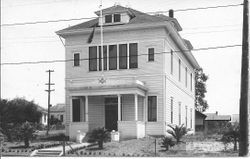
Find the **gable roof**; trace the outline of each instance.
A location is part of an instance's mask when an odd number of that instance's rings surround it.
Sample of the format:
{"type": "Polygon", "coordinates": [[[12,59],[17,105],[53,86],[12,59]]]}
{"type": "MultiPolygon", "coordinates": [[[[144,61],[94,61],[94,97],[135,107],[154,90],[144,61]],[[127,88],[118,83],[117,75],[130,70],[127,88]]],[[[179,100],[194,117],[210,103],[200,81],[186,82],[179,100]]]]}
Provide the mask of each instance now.
{"type": "Polygon", "coordinates": [[[50,108],[50,111],[53,112],[64,112],[65,110],[65,104],[58,104],[50,108]]]}
{"type": "Polygon", "coordinates": [[[207,113],[206,115],[208,116],[204,119],[207,121],[230,121],[231,120],[231,116],[229,115],[219,115],[215,113],[207,113]]]}
{"type": "Polygon", "coordinates": [[[198,116],[202,116],[200,117],[205,118],[208,117],[204,114],[196,110],[195,111],[195,115],[198,116]]]}
{"type": "MultiPolygon", "coordinates": [[[[121,12],[128,12],[131,17],[130,21],[128,23],[124,24],[118,24],[121,25],[126,25],[135,24],[146,23],[161,22],[168,21],[172,22],[177,31],[181,31],[182,29],[180,25],[176,19],[161,14],[157,15],[151,15],[135,10],[131,8],[127,8],[119,5],[118,5],[103,9],[103,14],[107,14],[121,12]]],[[[71,31],[77,29],[82,29],[93,28],[94,26],[99,27],[98,22],[99,22],[98,17],[97,18],[69,27],[58,31],[55,33],[59,34],[65,31],[71,31]]],[[[96,14],[99,15],[99,11],[96,12],[96,14]]],[[[102,26],[105,27],[110,27],[108,26],[102,26]]]]}

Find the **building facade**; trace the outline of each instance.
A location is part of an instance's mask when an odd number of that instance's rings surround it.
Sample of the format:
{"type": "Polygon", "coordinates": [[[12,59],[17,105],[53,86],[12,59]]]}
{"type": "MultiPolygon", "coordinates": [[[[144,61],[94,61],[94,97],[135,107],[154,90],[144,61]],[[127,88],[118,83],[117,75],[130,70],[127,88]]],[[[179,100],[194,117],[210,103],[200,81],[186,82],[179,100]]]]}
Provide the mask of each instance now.
{"type": "MultiPolygon", "coordinates": [[[[109,130],[115,130],[119,131],[121,139],[130,138],[140,138],[146,135],[165,135],[168,124],[184,124],[189,128],[194,129],[194,102],[195,98],[194,79],[194,69],[200,67],[190,51],[192,48],[190,42],[181,38],[178,32],[183,30],[175,18],[162,15],[151,15],[137,11],[133,9],[117,5],[103,10],[103,18],[97,18],[56,32],[57,34],[65,39],[65,58],[70,61],[66,63],[66,78],[65,82],[66,90],[66,132],[72,140],[75,138],[78,130],[85,132],[98,127],[104,127],[109,130]],[[100,24],[103,20],[103,47],[101,49],[100,24]]],[[[100,17],[100,11],[95,12],[100,17]]]]}
{"type": "Polygon", "coordinates": [[[50,118],[53,119],[59,119],[57,120],[61,121],[62,124],[65,124],[65,104],[57,104],[53,106],[50,108],[50,118]]]}

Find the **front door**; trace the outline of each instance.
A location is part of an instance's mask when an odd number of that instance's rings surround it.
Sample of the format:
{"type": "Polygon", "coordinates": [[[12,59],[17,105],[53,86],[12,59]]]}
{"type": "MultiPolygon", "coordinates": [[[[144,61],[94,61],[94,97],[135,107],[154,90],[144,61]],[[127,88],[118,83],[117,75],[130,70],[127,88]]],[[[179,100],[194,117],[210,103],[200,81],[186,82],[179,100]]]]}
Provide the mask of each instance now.
{"type": "Polygon", "coordinates": [[[105,128],[110,131],[115,130],[117,130],[118,112],[118,98],[112,97],[108,97],[110,98],[105,98],[105,128]]]}

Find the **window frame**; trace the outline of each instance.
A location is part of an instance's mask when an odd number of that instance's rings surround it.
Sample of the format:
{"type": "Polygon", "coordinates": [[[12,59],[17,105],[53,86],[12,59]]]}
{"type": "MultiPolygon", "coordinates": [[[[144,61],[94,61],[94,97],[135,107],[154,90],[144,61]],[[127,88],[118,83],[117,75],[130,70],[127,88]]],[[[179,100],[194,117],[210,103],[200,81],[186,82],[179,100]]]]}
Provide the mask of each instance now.
{"type": "Polygon", "coordinates": [[[170,56],[170,63],[171,67],[170,65],[170,72],[172,76],[173,74],[174,67],[173,69],[174,65],[173,66],[174,59],[173,50],[171,48],[170,54],[171,58],[170,56]]]}
{"type": "Polygon", "coordinates": [[[109,24],[112,23],[113,23],[113,15],[111,14],[107,14],[109,15],[105,15],[105,23],[109,24]],[[109,20],[112,20],[107,22],[107,17],[111,18],[110,17],[112,18],[109,20]]]}
{"type": "Polygon", "coordinates": [[[181,125],[181,102],[178,103],[179,109],[179,125],[181,125]]]}
{"type": "Polygon", "coordinates": [[[73,53],[73,67],[80,67],[80,52],[75,52],[73,53]],[[75,55],[78,55],[79,56],[78,59],[75,58],[75,55]],[[78,62],[78,65],[76,65],[76,62],[78,62]],[[78,60],[76,61],[76,60],[78,60]]]}
{"type": "Polygon", "coordinates": [[[147,108],[148,112],[148,116],[147,118],[148,122],[157,122],[157,106],[158,100],[156,95],[151,95],[153,96],[148,96],[147,101],[148,103],[147,108]],[[152,106],[154,105],[149,105],[153,103],[153,98],[155,98],[155,107],[152,106]],[[150,98],[152,98],[151,101],[150,103],[150,98]],[[155,118],[152,117],[155,115],[155,118]],[[153,110],[154,108],[155,110],[155,111],[153,110]],[[154,113],[156,114],[153,114],[154,113]]]}
{"type": "Polygon", "coordinates": [[[129,58],[129,69],[134,69],[138,68],[138,51],[139,53],[138,48],[138,43],[129,43],[129,56],[128,54],[129,58]],[[131,50],[132,46],[131,48],[132,45],[136,45],[136,52],[135,50],[136,54],[137,55],[132,54],[132,48],[131,50]],[[136,63],[132,63],[133,61],[133,57],[135,59],[136,63]]]}
{"type": "Polygon", "coordinates": [[[72,99],[72,109],[71,107],[72,111],[72,122],[81,122],[81,100],[78,98],[74,98],[76,99],[72,99]],[[79,111],[75,111],[78,112],[79,118],[77,121],[76,118],[74,115],[74,101],[77,101],[75,100],[79,101],[79,111]]]}
{"type": "Polygon", "coordinates": [[[98,63],[99,59],[98,58],[98,46],[89,46],[89,60],[88,58],[89,64],[89,72],[98,71],[99,70],[98,63]],[[94,58],[90,58],[90,48],[96,48],[96,57],[94,58]],[[95,61],[96,64],[95,69],[92,69],[91,65],[91,61],[95,61]]]}
{"type": "Polygon", "coordinates": [[[172,125],[173,123],[173,109],[174,105],[173,107],[174,103],[174,98],[172,97],[170,97],[170,113],[171,111],[170,117],[170,121],[172,125]]]}
{"type": "Polygon", "coordinates": [[[108,45],[108,51],[109,65],[109,70],[117,70],[118,66],[117,68],[117,56],[118,58],[117,54],[118,56],[117,50],[118,52],[117,48],[117,44],[112,44],[108,45]],[[110,55],[111,50],[110,52],[110,46],[115,46],[114,49],[115,53],[116,51],[116,56],[115,57],[111,56],[110,55]],[[112,62],[115,62],[114,67],[115,65],[115,68],[111,68],[112,64],[112,62]]]}
{"type": "Polygon", "coordinates": [[[148,61],[151,62],[155,61],[155,49],[153,48],[148,48],[148,61]],[[153,50],[153,52],[150,51],[153,50]]]}
{"type": "Polygon", "coordinates": [[[117,13],[113,14],[113,21],[114,23],[118,23],[121,22],[121,14],[117,13]],[[119,15],[119,19],[118,17],[119,21],[116,21],[116,15],[119,15]]]}

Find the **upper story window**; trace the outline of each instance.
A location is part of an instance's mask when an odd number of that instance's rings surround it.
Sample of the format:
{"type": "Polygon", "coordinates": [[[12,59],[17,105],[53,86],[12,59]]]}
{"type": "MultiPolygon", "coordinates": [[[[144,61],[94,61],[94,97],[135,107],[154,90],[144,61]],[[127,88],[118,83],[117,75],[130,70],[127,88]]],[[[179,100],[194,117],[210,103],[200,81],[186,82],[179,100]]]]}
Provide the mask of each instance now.
{"type": "Polygon", "coordinates": [[[130,43],[129,46],[129,68],[138,68],[138,48],[137,43],[130,43]]]}
{"type": "Polygon", "coordinates": [[[190,89],[192,92],[193,88],[193,76],[191,72],[190,74],[190,89]]]}
{"type": "Polygon", "coordinates": [[[74,66],[80,66],[80,53],[74,53],[74,66]]]}
{"type": "Polygon", "coordinates": [[[121,22],[121,14],[108,14],[110,15],[105,15],[105,23],[117,23],[121,22]]]}
{"type": "Polygon", "coordinates": [[[187,67],[185,67],[185,85],[187,88],[187,67]]]}
{"type": "Polygon", "coordinates": [[[89,47],[89,71],[97,71],[97,46],[91,46],[93,47],[89,47]]]}
{"type": "Polygon", "coordinates": [[[112,15],[105,15],[105,23],[112,23],[112,15]]]}
{"type": "Polygon", "coordinates": [[[119,44],[119,69],[127,69],[127,57],[128,59],[127,55],[128,57],[127,52],[127,44],[119,44]]]}
{"type": "Polygon", "coordinates": [[[149,48],[148,51],[148,61],[154,61],[154,48],[149,48]]]}
{"type": "Polygon", "coordinates": [[[117,44],[111,45],[104,45],[103,48],[103,56],[101,46],[93,46],[89,47],[89,71],[97,71],[97,70],[101,71],[103,66],[105,71],[106,70],[112,70],[123,69],[134,68],[138,68],[138,44],[136,43],[131,43],[127,44],[123,44],[115,45],[117,44]]]}
{"type": "Polygon", "coordinates": [[[114,14],[114,22],[120,22],[121,20],[121,15],[119,14],[114,14]]]}
{"type": "Polygon", "coordinates": [[[171,49],[171,55],[170,59],[171,57],[170,61],[171,59],[171,64],[170,68],[171,70],[171,74],[173,74],[173,51],[171,49]]]}
{"type": "Polygon", "coordinates": [[[181,60],[179,58],[179,81],[181,81],[181,60]]]}

